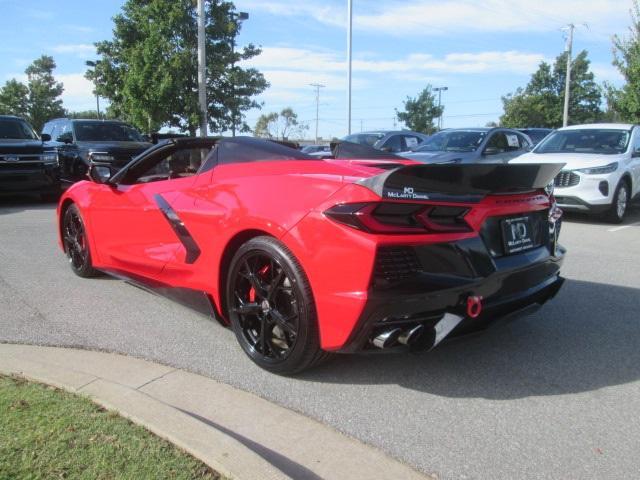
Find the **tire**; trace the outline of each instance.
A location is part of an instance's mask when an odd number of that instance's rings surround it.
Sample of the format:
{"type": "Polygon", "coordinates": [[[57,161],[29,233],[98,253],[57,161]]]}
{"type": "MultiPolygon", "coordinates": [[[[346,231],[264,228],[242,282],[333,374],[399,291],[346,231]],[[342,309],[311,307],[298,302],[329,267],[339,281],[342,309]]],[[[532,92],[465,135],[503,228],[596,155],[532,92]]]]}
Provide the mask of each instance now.
{"type": "Polygon", "coordinates": [[[100,272],[94,269],[92,265],[92,261],[86,229],[80,212],[76,205],[72,204],[66,210],[63,218],[62,233],[64,248],[72,270],[75,274],[83,278],[91,278],[100,275],[100,272]]]}
{"type": "Polygon", "coordinates": [[[320,349],[316,310],[309,282],[300,264],[287,247],[272,237],[261,236],[251,239],[240,247],[231,261],[226,283],[225,302],[233,330],[241,347],[254,363],[266,370],[279,375],[291,375],[307,369],[328,357],[327,353],[320,349]]]}
{"type": "Polygon", "coordinates": [[[628,206],[630,198],[630,191],[628,183],[624,180],[622,180],[617,187],[614,194],[612,203],[605,215],[606,220],[612,223],[618,224],[623,222],[628,206]]]}

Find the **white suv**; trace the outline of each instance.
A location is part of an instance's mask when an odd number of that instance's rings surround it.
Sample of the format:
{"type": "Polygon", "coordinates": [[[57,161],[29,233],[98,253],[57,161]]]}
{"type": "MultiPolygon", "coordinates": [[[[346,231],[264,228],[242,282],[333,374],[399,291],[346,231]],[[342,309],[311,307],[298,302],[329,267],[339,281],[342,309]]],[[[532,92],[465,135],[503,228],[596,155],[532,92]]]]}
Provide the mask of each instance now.
{"type": "Polygon", "coordinates": [[[531,152],[511,161],[510,163],[566,163],[565,167],[555,179],[555,196],[559,206],[568,211],[576,211],[605,214],[610,221],[618,223],[622,221],[631,200],[640,193],[640,126],[625,124],[590,124],[567,127],[555,131],[548,136],[531,152]]]}

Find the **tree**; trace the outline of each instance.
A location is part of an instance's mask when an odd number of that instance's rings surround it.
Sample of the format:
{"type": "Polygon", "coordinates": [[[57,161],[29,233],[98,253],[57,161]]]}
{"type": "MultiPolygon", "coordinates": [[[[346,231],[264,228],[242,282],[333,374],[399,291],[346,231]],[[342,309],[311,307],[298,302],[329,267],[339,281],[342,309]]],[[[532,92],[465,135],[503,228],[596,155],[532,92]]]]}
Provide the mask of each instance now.
{"type": "Polygon", "coordinates": [[[0,114],[5,115],[14,115],[25,118],[29,118],[29,109],[28,102],[29,88],[15,79],[13,79],[6,82],[4,86],[0,90],[0,114]]]}
{"type": "MultiPolygon", "coordinates": [[[[542,62],[525,89],[519,88],[513,93],[502,97],[505,112],[500,121],[501,125],[512,128],[523,127],[537,127],[556,128],[562,126],[565,89],[567,54],[566,52],[557,57],[553,67],[546,62],[542,62]]],[[[590,62],[587,58],[587,52],[582,50],[572,62],[570,85],[569,120],[571,124],[579,124],[593,122],[600,120],[603,114],[601,109],[602,95],[601,88],[596,84],[593,73],[589,70],[590,62]]]]}
{"type": "Polygon", "coordinates": [[[74,119],[115,119],[118,117],[112,116],[107,108],[107,111],[101,111],[99,116],[97,110],[75,111],[68,111],[66,117],[74,119]]]}
{"type": "MultiPolygon", "coordinates": [[[[197,89],[197,18],[194,0],[127,0],[120,13],[114,17],[114,40],[96,43],[97,51],[101,58],[88,71],[86,76],[95,83],[97,93],[110,100],[113,114],[125,118],[143,130],[154,131],[165,125],[195,134],[200,122],[197,89]]],[[[239,67],[236,63],[255,57],[261,51],[252,44],[236,51],[235,40],[240,28],[233,3],[222,0],[211,0],[206,3],[207,82],[209,126],[212,131],[227,131],[235,122],[241,131],[250,130],[244,121],[244,111],[261,106],[253,98],[269,86],[263,75],[255,69],[239,67]]]]}
{"type": "Polygon", "coordinates": [[[286,107],[279,113],[274,112],[261,115],[258,119],[254,128],[254,135],[265,138],[286,140],[292,137],[301,137],[306,130],[308,130],[308,126],[300,124],[298,120],[298,116],[291,107],[286,107]]]}
{"type": "Polygon", "coordinates": [[[442,115],[444,107],[436,105],[435,97],[431,85],[427,85],[417,98],[413,99],[408,97],[404,104],[404,111],[396,113],[398,120],[402,122],[411,130],[428,134],[434,133],[437,129],[434,120],[442,115]]]}
{"type": "Polygon", "coordinates": [[[64,90],[63,84],[55,81],[53,74],[56,64],[53,58],[49,56],[44,55],[37,59],[26,69],[28,94],[28,107],[29,119],[35,130],[40,132],[45,122],[53,118],[62,117],[65,115],[65,110],[62,105],[62,100],[60,97],[64,90]]]}
{"type": "Polygon", "coordinates": [[[640,122],[640,5],[638,0],[634,0],[630,13],[632,18],[632,25],[629,29],[630,36],[622,38],[617,35],[613,36],[613,65],[616,66],[627,82],[621,89],[617,89],[609,84],[605,84],[608,109],[616,120],[634,123],[640,122]]]}
{"type": "Polygon", "coordinates": [[[64,90],[63,84],[55,81],[52,71],[57,67],[52,57],[43,55],[28,66],[25,72],[27,76],[27,86],[15,79],[7,81],[0,91],[0,114],[7,114],[19,116],[27,119],[32,125],[36,131],[40,132],[45,122],[53,118],[65,116],[65,110],[62,105],[62,101],[60,97],[64,90]]]}

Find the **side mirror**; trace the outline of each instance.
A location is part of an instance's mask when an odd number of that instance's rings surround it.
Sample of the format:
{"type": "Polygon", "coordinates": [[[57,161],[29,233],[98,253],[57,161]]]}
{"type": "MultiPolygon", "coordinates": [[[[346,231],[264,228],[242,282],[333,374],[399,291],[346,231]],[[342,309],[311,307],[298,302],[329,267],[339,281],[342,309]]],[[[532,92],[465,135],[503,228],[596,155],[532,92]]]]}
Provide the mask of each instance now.
{"type": "Polygon", "coordinates": [[[391,153],[392,151],[391,147],[385,146],[386,147],[381,147],[380,150],[387,153],[391,153]]]}
{"type": "Polygon", "coordinates": [[[51,136],[48,134],[43,134],[45,133],[41,134],[41,140],[42,142],[46,142],[51,141],[51,136]]]}
{"type": "Polygon", "coordinates": [[[496,155],[502,152],[501,151],[499,148],[495,147],[486,147],[483,153],[483,155],[496,155]]]}
{"type": "Polygon", "coordinates": [[[632,158],[636,158],[640,157],[640,147],[632,152],[632,158]]]}
{"type": "Polygon", "coordinates": [[[95,164],[91,164],[89,168],[88,177],[94,182],[98,184],[107,184],[111,178],[111,168],[108,166],[95,164]]]}
{"type": "Polygon", "coordinates": [[[62,143],[69,144],[73,143],[73,139],[72,135],[68,133],[65,133],[57,137],[56,141],[62,143]]]}

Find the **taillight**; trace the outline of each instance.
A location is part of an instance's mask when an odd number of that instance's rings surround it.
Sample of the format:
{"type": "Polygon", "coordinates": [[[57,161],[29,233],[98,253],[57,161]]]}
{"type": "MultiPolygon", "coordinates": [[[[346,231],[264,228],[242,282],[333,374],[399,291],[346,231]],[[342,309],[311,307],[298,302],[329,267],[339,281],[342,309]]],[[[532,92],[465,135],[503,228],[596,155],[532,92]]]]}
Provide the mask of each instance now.
{"type": "Polygon", "coordinates": [[[370,233],[393,234],[457,233],[470,232],[471,228],[464,219],[470,208],[460,207],[418,204],[382,202],[378,203],[367,203],[339,204],[324,212],[326,216],[339,223],[370,233]]]}

